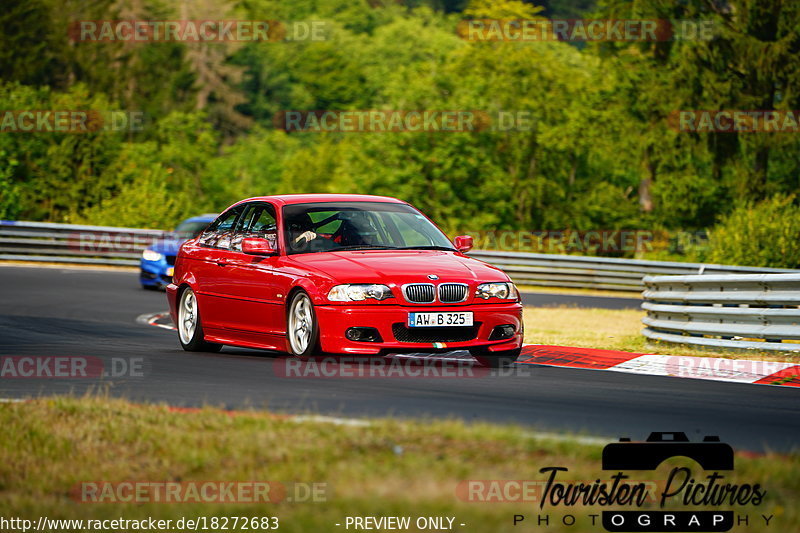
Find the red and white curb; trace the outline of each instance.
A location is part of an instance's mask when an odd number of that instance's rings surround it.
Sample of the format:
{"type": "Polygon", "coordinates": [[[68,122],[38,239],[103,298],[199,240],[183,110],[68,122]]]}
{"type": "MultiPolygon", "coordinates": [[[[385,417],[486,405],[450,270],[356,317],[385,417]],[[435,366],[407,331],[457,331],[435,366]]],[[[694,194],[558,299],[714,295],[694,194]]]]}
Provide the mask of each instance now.
{"type": "MultiPolygon", "coordinates": [[[[674,377],[766,385],[800,387],[800,364],[783,362],[705,357],[644,354],[610,350],[541,345],[525,345],[516,364],[521,364],[611,371],[647,375],[674,377]]],[[[137,319],[138,323],[174,330],[170,317],[168,312],[142,314],[137,319]]],[[[448,357],[447,359],[461,359],[448,357]]]]}
{"type": "Polygon", "coordinates": [[[153,326],[175,331],[176,329],[172,322],[169,312],[161,312],[159,313],[148,313],[140,315],[136,319],[136,323],[153,326]]]}
{"type": "Polygon", "coordinates": [[[800,365],[794,363],[723,358],[642,354],[618,351],[557,346],[527,345],[516,363],[599,370],[628,373],[756,384],[800,387],[800,365]]]}

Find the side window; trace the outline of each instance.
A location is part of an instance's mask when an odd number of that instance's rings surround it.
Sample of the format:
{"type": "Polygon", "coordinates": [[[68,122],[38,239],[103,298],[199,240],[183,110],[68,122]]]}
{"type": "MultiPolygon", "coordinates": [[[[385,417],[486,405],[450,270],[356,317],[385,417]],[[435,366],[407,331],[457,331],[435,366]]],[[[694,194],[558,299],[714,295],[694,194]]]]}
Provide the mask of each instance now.
{"type": "Polygon", "coordinates": [[[254,236],[258,236],[264,238],[271,239],[275,241],[277,237],[277,228],[274,210],[269,206],[263,206],[257,216],[255,216],[249,229],[250,233],[254,236]]]}
{"type": "Polygon", "coordinates": [[[229,248],[234,226],[238,216],[242,213],[243,207],[237,207],[221,215],[204,231],[199,240],[200,243],[207,246],[221,248],[229,248]]]}
{"type": "Polygon", "coordinates": [[[249,227],[256,209],[255,204],[247,204],[244,208],[243,216],[239,217],[234,229],[230,233],[230,239],[228,243],[230,249],[234,251],[241,251],[241,241],[244,236],[244,232],[248,226],[249,227]]]}
{"type": "Polygon", "coordinates": [[[241,250],[241,239],[248,237],[264,238],[270,241],[273,247],[277,247],[277,228],[274,207],[269,204],[260,203],[249,205],[244,215],[237,224],[235,234],[231,246],[232,249],[241,250]]]}

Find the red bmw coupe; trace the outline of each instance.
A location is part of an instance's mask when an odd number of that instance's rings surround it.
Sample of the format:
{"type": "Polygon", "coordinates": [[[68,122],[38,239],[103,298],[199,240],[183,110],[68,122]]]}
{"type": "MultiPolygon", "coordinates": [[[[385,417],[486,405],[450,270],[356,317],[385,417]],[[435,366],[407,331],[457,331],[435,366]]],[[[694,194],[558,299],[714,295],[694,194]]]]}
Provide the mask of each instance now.
{"type": "Polygon", "coordinates": [[[520,353],[523,335],[522,308],[516,287],[502,270],[463,254],[473,246],[471,236],[456,237],[453,244],[429,219],[412,206],[395,198],[361,195],[310,194],[257,197],[238,202],[221,214],[201,235],[182,244],[175,263],[173,282],[167,287],[167,298],[183,349],[190,351],[217,351],[223,344],[281,351],[301,357],[324,353],[378,355],[390,353],[468,350],[485,365],[502,366],[514,361],[520,353]]]}

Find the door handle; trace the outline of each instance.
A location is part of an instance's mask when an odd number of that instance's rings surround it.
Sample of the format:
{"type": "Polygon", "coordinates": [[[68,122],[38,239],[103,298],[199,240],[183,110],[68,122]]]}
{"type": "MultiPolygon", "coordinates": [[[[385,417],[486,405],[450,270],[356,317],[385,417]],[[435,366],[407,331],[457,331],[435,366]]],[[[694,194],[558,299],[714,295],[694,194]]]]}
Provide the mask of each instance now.
{"type": "Polygon", "coordinates": [[[216,264],[221,267],[229,266],[227,265],[230,264],[224,261],[217,261],[216,264]]]}

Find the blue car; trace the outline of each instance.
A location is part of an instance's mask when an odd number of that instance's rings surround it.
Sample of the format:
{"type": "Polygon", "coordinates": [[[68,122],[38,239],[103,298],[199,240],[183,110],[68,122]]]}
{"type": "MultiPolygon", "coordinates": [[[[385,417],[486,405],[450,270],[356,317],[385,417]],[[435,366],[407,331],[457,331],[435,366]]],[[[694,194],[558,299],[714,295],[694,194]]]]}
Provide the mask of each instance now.
{"type": "Polygon", "coordinates": [[[183,220],[176,228],[170,238],[161,239],[154,242],[143,251],[140,266],[140,283],[143,288],[154,290],[165,287],[171,282],[172,278],[175,259],[179,248],[183,242],[200,234],[219,215],[215,214],[203,214],[183,220]]]}

